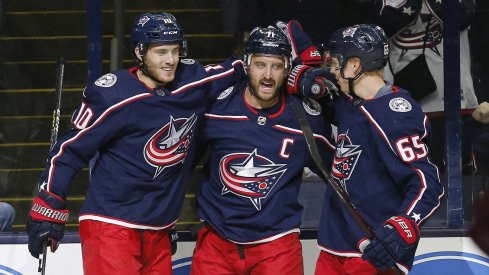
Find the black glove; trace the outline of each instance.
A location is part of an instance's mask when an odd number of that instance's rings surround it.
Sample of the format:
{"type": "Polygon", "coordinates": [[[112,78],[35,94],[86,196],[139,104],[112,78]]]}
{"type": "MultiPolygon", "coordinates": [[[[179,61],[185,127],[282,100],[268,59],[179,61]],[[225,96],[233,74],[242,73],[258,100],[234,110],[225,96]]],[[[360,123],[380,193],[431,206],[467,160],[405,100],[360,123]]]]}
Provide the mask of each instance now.
{"type": "Polygon", "coordinates": [[[42,252],[44,243],[48,242],[51,252],[55,252],[60,242],[64,235],[63,231],[69,215],[69,212],[66,208],[66,204],[64,200],[52,193],[41,191],[37,197],[33,201],[29,216],[27,219],[26,227],[28,238],[28,247],[29,251],[33,257],[38,258],[42,252]]]}
{"type": "Polygon", "coordinates": [[[363,251],[362,259],[367,260],[380,270],[384,270],[392,267],[396,265],[396,263],[402,263],[410,268],[412,266],[416,250],[420,237],[420,231],[416,222],[409,217],[405,216],[393,216],[385,222],[383,226],[379,228],[375,231],[375,236],[363,251]]]}
{"type": "Polygon", "coordinates": [[[339,95],[339,90],[335,84],[337,79],[327,70],[319,68],[313,68],[303,65],[298,65],[293,68],[288,76],[287,83],[287,90],[289,94],[298,94],[307,98],[318,98],[326,96],[332,100],[339,95]]]}
{"type": "Polygon", "coordinates": [[[179,239],[178,233],[175,228],[175,226],[173,226],[168,232],[171,245],[171,255],[174,255],[177,251],[177,245],[178,237],[179,239]]]}
{"type": "Polygon", "coordinates": [[[292,51],[293,65],[306,65],[315,67],[322,65],[322,58],[316,46],[314,46],[309,36],[303,31],[299,21],[293,20],[287,23],[280,21],[276,22],[276,26],[282,30],[286,35],[291,43],[292,47],[292,51]]]}

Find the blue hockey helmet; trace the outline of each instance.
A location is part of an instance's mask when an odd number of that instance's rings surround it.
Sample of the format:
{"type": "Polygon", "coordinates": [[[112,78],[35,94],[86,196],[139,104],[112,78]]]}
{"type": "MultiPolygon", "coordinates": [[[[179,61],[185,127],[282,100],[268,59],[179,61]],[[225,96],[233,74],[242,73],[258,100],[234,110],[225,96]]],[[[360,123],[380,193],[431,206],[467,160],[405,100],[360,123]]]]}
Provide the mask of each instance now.
{"type": "Polygon", "coordinates": [[[163,12],[158,14],[144,13],[134,20],[131,37],[133,49],[138,46],[143,56],[146,52],[150,44],[171,44],[176,43],[180,44],[180,56],[184,57],[187,53],[187,43],[183,36],[183,29],[178,25],[175,17],[169,13],[163,12]]]}
{"type": "Polygon", "coordinates": [[[265,28],[258,27],[252,30],[246,42],[245,48],[244,61],[246,65],[250,65],[253,54],[261,54],[270,55],[281,56],[285,57],[286,68],[291,68],[291,46],[290,42],[285,34],[281,30],[273,26],[269,26],[265,28]]]}
{"type": "Polygon", "coordinates": [[[352,57],[358,57],[361,61],[361,65],[365,71],[369,71],[382,68],[387,64],[389,53],[389,46],[388,39],[383,29],[376,25],[370,24],[358,24],[335,31],[331,37],[329,45],[329,53],[331,57],[335,57],[339,60],[339,65],[342,69],[345,65],[347,60],[352,57]]]}

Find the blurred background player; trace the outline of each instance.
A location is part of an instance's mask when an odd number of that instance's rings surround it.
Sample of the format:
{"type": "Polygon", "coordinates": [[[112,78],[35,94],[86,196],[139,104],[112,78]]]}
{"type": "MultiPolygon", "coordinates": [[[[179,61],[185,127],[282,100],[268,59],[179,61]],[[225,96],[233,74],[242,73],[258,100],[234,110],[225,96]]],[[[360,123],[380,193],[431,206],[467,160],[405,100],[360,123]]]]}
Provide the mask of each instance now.
{"type": "Polygon", "coordinates": [[[302,206],[297,202],[304,165],[313,166],[299,123],[290,106],[292,102],[300,104],[307,112],[318,144],[326,161],[331,161],[333,147],[329,140],[332,128],[323,120],[319,103],[309,98],[303,102],[298,98],[285,93],[285,79],[291,68],[291,46],[283,31],[271,26],[266,28],[257,28],[252,31],[246,43],[244,60],[249,78],[226,89],[206,115],[203,133],[205,141],[210,144],[210,157],[205,167],[196,197],[199,207],[199,217],[205,225],[199,232],[193,257],[191,274],[303,274],[304,270],[299,231],[302,215],[302,206]]]}
{"type": "Polygon", "coordinates": [[[27,230],[30,253],[37,259],[48,239],[53,253],[63,236],[64,225],[68,220],[69,211],[66,207],[66,199],[71,180],[98,153],[91,167],[90,183],[85,201],[80,211],[80,229],[84,274],[172,274],[170,231],[176,222],[183,204],[187,178],[192,168],[194,132],[206,108],[222,89],[237,81],[244,73],[241,60],[230,60],[216,67],[205,68],[192,59],[181,59],[186,53],[186,43],[182,28],[178,25],[174,16],[168,13],[154,14],[144,13],[135,19],[132,29],[132,49],[138,67],[106,74],[85,88],[81,105],[72,116],[73,128],[60,138],[51,152],[44,172],[40,179],[39,194],[34,200],[27,223],[27,230]]]}
{"type": "Polygon", "coordinates": [[[336,30],[329,42],[330,72],[334,74],[342,92],[338,98],[326,104],[327,112],[338,129],[335,155],[332,168],[332,175],[343,187],[365,220],[375,230],[375,236],[366,247],[366,236],[357,225],[331,189],[327,189],[325,196],[318,235],[318,243],[321,250],[316,267],[316,274],[386,274],[394,271],[390,268],[397,264],[398,268],[406,273],[411,269],[420,234],[419,225],[428,219],[439,205],[444,190],[440,184],[437,169],[428,159],[429,151],[430,127],[427,117],[406,90],[392,86],[383,80],[383,68],[386,64],[389,54],[388,40],[383,30],[376,25],[362,24],[336,30]]]}
{"type": "Polygon", "coordinates": [[[15,217],[15,213],[16,213],[13,207],[9,204],[5,202],[0,202],[0,232],[10,232],[12,229],[12,225],[14,221],[15,217]]]}
{"type": "MultiPolygon", "coordinates": [[[[444,51],[443,42],[444,38],[443,21],[444,17],[443,12],[442,1],[436,0],[408,0],[406,1],[376,1],[377,16],[375,20],[379,22],[381,27],[385,27],[390,38],[390,45],[391,51],[388,64],[385,68],[385,79],[395,85],[405,88],[420,105],[431,121],[433,135],[438,139],[431,146],[431,160],[444,172],[446,156],[444,102],[444,51]]],[[[474,0],[460,0],[460,82],[461,110],[462,120],[469,118],[472,112],[478,105],[471,68],[472,64],[471,49],[469,42],[469,28],[473,20],[475,7],[474,0]]],[[[463,163],[467,161],[463,154],[463,163]]]]}
{"type": "MultiPolygon", "coordinates": [[[[474,152],[479,153],[474,156],[475,161],[486,164],[484,165],[475,165],[481,170],[487,181],[488,174],[489,172],[487,168],[489,149],[489,102],[483,102],[472,112],[472,117],[476,122],[485,124],[477,137],[474,141],[478,146],[474,152]]],[[[480,200],[475,207],[475,221],[471,229],[470,234],[473,239],[476,243],[485,253],[489,255],[489,192],[486,185],[486,188],[480,197],[480,200]]]]}

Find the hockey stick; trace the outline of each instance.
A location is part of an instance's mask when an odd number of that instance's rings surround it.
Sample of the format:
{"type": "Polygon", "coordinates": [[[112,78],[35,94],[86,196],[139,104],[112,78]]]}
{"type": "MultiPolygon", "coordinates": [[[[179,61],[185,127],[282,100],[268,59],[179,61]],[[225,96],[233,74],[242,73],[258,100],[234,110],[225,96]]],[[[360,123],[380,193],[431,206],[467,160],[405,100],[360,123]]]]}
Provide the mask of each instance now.
{"type": "Polygon", "coordinates": [[[311,156],[314,162],[320,170],[322,175],[326,181],[326,183],[332,187],[341,202],[346,208],[352,217],[360,228],[367,236],[370,240],[374,236],[373,231],[368,225],[367,223],[358,212],[356,208],[350,200],[349,196],[339,184],[333,179],[331,175],[327,172],[328,170],[320,155],[319,151],[315,142],[311,128],[309,122],[303,109],[298,103],[294,102],[295,103],[291,103],[291,107],[299,121],[301,127],[311,156]]]}
{"type": "MultiPolygon", "coordinates": [[[[349,196],[346,192],[334,179],[327,171],[328,170],[320,155],[317,145],[314,139],[310,124],[302,107],[297,102],[291,103],[291,107],[298,120],[304,135],[309,152],[314,162],[321,172],[322,175],[326,182],[334,191],[340,200],[342,204],[347,210],[356,223],[367,236],[370,241],[375,236],[373,231],[368,224],[363,218],[351,201],[349,196]]],[[[399,274],[404,274],[397,265],[392,268],[399,274]]]]}
{"type": "Polygon", "coordinates": [[[50,150],[55,146],[57,139],[59,126],[60,114],[61,97],[62,91],[64,72],[64,59],[60,58],[57,63],[56,85],[55,96],[55,107],[53,111],[53,118],[51,131],[50,144],[50,150]]]}
{"type": "MultiPolygon", "coordinates": [[[[57,62],[56,82],[55,93],[55,107],[53,111],[53,118],[51,130],[50,143],[50,151],[54,147],[57,141],[58,132],[59,126],[60,114],[60,110],[62,90],[64,73],[64,59],[60,58],[57,62]]],[[[53,241],[48,239],[43,245],[43,253],[42,263],[40,258],[39,263],[38,271],[43,275],[45,274],[47,253],[47,249],[49,242],[53,241]]]]}
{"type": "Polygon", "coordinates": [[[42,273],[41,274],[41,275],[45,275],[46,261],[47,247],[47,243],[49,242],[45,242],[43,245],[43,253],[42,261],[40,257],[39,259],[39,263],[38,272],[42,273]]]}

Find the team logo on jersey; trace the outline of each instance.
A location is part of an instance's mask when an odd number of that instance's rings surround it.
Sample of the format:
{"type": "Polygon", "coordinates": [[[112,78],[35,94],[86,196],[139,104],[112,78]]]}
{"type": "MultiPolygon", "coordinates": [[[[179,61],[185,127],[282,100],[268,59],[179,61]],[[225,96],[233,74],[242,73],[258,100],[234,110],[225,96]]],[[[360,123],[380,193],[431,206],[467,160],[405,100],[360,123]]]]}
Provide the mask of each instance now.
{"type": "Polygon", "coordinates": [[[217,99],[220,100],[225,98],[229,96],[233,90],[234,88],[234,86],[232,86],[228,88],[222,92],[221,93],[218,97],[217,99]]]}
{"type": "Polygon", "coordinates": [[[183,163],[189,149],[193,135],[197,119],[196,115],[194,114],[189,118],[184,118],[174,119],[171,115],[169,123],[164,126],[155,134],[147,142],[144,149],[144,157],[149,164],[157,168],[154,177],[155,178],[167,167],[173,166],[179,163],[183,163]]]}
{"type": "Polygon", "coordinates": [[[362,151],[360,148],[360,145],[355,145],[351,144],[350,138],[348,136],[348,131],[344,134],[339,135],[332,167],[332,175],[337,179],[338,179],[344,190],[347,191],[346,184],[346,180],[348,180],[352,174],[362,151]]]}
{"type": "Polygon", "coordinates": [[[396,112],[408,112],[412,110],[412,106],[410,103],[410,102],[403,98],[397,97],[399,98],[394,98],[389,101],[389,105],[390,109],[396,112]]]}
{"type": "Polygon", "coordinates": [[[307,98],[306,97],[303,101],[303,106],[306,112],[311,115],[316,116],[320,114],[321,112],[321,107],[319,103],[313,99],[307,98]]]}
{"type": "Polygon", "coordinates": [[[262,126],[266,124],[267,120],[267,118],[262,116],[259,116],[257,119],[257,124],[262,126]]]}
{"type": "Polygon", "coordinates": [[[193,59],[181,59],[180,62],[184,64],[191,65],[195,63],[195,60],[193,59]]]}
{"type": "Polygon", "coordinates": [[[287,169],[284,168],[285,164],[276,164],[263,156],[258,155],[256,148],[252,153],[236,153],[227,155],[222,158],[220,162],[219,169],[221,182],[223,185],[222,195],[230,192],[238,196],[250,199],[255,208],[259,211],[261,210],[261,200],[266,198],[269,193],[278,182],[287,169]]]}
{"type": "Polygon", "coordinates": [[[117,76],[111,73],[109,73],[102,76],[98,79],[95,81],[95,85],[101,87],[109,87],[113,86],[116,82],[117,80],[117,76]]]}

